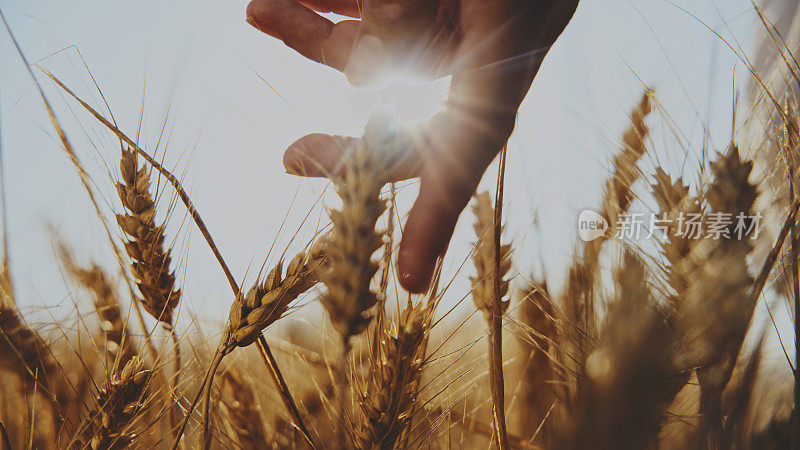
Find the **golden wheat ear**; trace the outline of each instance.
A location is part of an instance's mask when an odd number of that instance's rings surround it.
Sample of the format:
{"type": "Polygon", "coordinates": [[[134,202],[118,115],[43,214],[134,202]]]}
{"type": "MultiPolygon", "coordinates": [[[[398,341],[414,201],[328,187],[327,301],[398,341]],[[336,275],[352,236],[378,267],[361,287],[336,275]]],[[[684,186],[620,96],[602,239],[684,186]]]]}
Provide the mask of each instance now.
{"type": "Polygon", "coordinates": [[[245,347],[255,342],[267,327],[282,317],[286,312],[290,304],[302,294],[314,287],[319,281],[319,274],[324,272],[323,266],[326,254],[319,242],[308,252],[299,252],[287,266],[285,276],[280,262],[271,270],[263,281],[254,285],[245,296],[236,299],[231,307],[229,315],[230,339],[229,346],[245,347]]]}
{"type": "Polygon", "coordinates": [[[511,244],[501,245],[499,258],[500,262],[499,272],[495,273],[496,252],[494,242],[494,234],[495,212],[489,192],[483,192],[476,195],[472,210],[475,216],[474,230],[477,238],[473,255],[473,261],[477,273],[475,277],[470,277],[473,301],[478,309],[487,317],[491,315],[494,307],[496,306],[503,315],[511,302],[503,299],[509,291],[509,281],[507,276],[512,264],[511,257],[511,244]],[[495,298],[494,285],[494,280],[496,276],[500,278],[500,298],[495,298]],[[491,305],[495,301],[496,305],[491,305]]]}
{"type": "Polygon", "coordinates": [[[59,399],[65,392],[65,383],[64,374],[53,355],[50,347],[39,335],[36,331],[28,327],[15,307],[7,303],[0,303],[0,359],[2,367],[13,373],[23,381],[26,390],[42,392],[49,403],[57,418],[60,410],[59,399]]]}
{"type": "Polygon", "coordinates": [[[114,375],[105,386],[98,393],[96,398],[97,407],[90,415],[88,423],[84,424],[82,433],[76,438],[75,442],[95,450],[123,449],[129,447],[137,436],[142,424],[138,424],[137,420],[149,401],[144,397],[147,386],[153,372],[143,368],[142,364],[138,357],[134,357],[125,366],[118,375],[114,375]]]}
{"type": "Polygon", "coordinates": [[[116,290],[112,282],[112,278],[99,266],[94,262],[85,267],[78,265],[71,251],[64,242],[57,244],[58,254],[67,273],[80,286],[92,293],[94,300],[93,304],[100,320],[100,327],[105,348],[111,363],[107,366],[108,373],[115,373],[122,369],[138,353],[131,341],[131,335],[121,312],[116,290]]]}
{"type": "Polygon", "coordinates": [[[150,192],[150,176],[147,168],[138,166],[137,153],[127,148],[123,148],[120,162],[121,182],[117,183],[117,192],[127,213],[117,215],[117,221],[123,231],[129,237],[124,247],[132,261],[131,269],[142,297],[143,306],[147,312],[157,320],[171,327],[173,320],[173,313],[180,299],[180,290],[175,288],[175,275],[170,269],[171,260],[170,249],[165,247],[164,226],[155,223],[156,209],[155,202],[150,192]]]}
{"type": "Polygon", "coordinates": [[[608,221],[609,227],[606,233],[598,238],[584,243],[573,259],[562,296],[562,303],[566,317],[577,327],[575,335],[571,337],[573,348],[572,353],[581,353],[586,337],[590,338],[596,334],[595,307],[595,288],[598,282],[600,256],[603,246],[616,234],[619,215],[627,212],[635,197],[632,187],[641,178],[642,172],[639,165],[647,150],[646,142],[650,132],[646,120],[651,111],[652,94],[649,90],[644,93],[640,102],[630,113],[630,125],[623,135],[621,143],[622,147],[613,159],[611,175],[605,184],[599,212],[608,221]]]}
{"type": "Polygon", "coordinates": [[[432,317],[430,307],[423,305],[413,306],[410,302],[402,312],[397,324],[392,324],[382,340],[378,358],[373,364],[366,388],[360,394],[358,402],[361,410],[361,415],[352,427],[355,448],[366,450],[375,448],[388,449],[395,448],[396,442],[409,427],[413,418],[413,410],[417,397],[418,381],[421,376],[425,358],[425,343],[432,317]]]}
{"type": "Polygon", "coordinates": [[[519,357],[520,373],[520,420],[526,432],[524,438],[538,442],[546,442],[550,431],[548,417],[556,401],[554,382],[557,378],[556,358],[554,354],[559,341],[558,330],[555,317],[555,309],[548,291],[546,281],[529,283],[522,292],[518,310],[520,331],[519,344],[520,353],[519,357]]]}
{"type": "Polygon", "coordinates": [[[344,150],[343,170],[333,178],[336,191],[342,201],[340,208],[330,211],[332,228],[326,241],[326,251],[330,269],[321,278],[328,291],[321,299],[334,327],[346,341],[364,331],[371,321],[372,315],[370,311],[378,300],[370,286],[379,266],[372,258],[383,242],[383,233],[376,230],[377,221],[386,210],[386,204],[381,197],[381,191],[386,184],[393,180],[404,154],[398,147],[401,143],[394,118],[386,112],[377,111],[370,116],[362,139],[344,150]]]}
{"type": "Polygon", "coordinates": [[[615,272],[616,295],[610,304],[597,348],[586,359],[583,388],[575,399],[574,416],[567,432],[561,436],[563,448],[586,448],[605,449],[628,448],[649,448],[654,444],[668,405],[673,371],[671,350],[674,338],[660,311],[654,307],[650,291],[648,270],[639,259],[626,251],[622,262],[615,272]]]}
{"type": "Polygon", "coordinates": [[[229,435],[240,448],[253,449],[263,446],[270,441],[257,405],[256,396],[250,384],[246,382],[237,370],[231,369],[222,374],[222,390],[229,400],[222,402],[222,406],[227,416],[225,423],[229,435]]]}
{"type": "Polygon", "coordinates": [[[752,318],[757,299],[753,296],[755,282],[749,271],[748,261],[757,220],[752,211],[757,195],[756,187],[749,181],[753,162],[743,161],[736,146],[732,145],[711,164],[712,179],[705,196],[710,211],[707,222],[724,218],[719,235],[708,234],[694,246],[689,256],[680,264],[686,264],[687,285],[685,294],[676,313],[676,325],[685,338],[684,350],[680,355],[679,361],[685,367],[696,367],[701,393],[701,427],[709,445],[717,445],[723,437],[722,395],[734,368],[752,318]]]}
{"type": "Polygon", "coordinates": [[[686,273],[687,265],[683,263],[690,254],[698,240],[680,229],[680,220],[690,217],[699,217],[703,211],[700,201],[690,194],[689,186],[685,184],[681,178],[674,181],[660,166],[656,171],[655,180],[651,187],[653,196],[656,200],[660,210],[659,217],[665,224],[664,229],[664,235],[660,241],[661,252],[666,261],[666,266],[668,282],[672,292],[669,298],[673,308],[679,308],[678,304],[684,297],[688,282],[686,273]]]}

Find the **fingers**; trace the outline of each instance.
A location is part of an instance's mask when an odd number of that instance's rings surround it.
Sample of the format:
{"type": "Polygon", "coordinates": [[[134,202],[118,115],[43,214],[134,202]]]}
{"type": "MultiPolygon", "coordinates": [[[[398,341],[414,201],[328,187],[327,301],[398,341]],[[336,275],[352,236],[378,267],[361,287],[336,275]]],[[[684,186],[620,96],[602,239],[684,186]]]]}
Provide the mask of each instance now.
{"type": "Polygon", "coordinates": [[[351,84],[358,86],[374,85],[393,80],[405,70],[418,70],[424,68],[423,75],[440,75],[443,57],[454,47],[453,22],[447,19],[446,8],[440,8],[438,0],[367,0],[361,11],[361,0],[252,0],[247,9],[247,21],[265,33],[282,40],[289,46],[308,58],[346,73],[351,84]],[[362,17],[362,21],[347,20],[335,23],[317,14],[314,10],[362,17]]]}
{"type": "Polygon", "coordinates": [[[350,83],[360,86],[379,83],[397,75],[396,69],[415,64],[413,60],[424,58],[426,53],[434,50],[427,47],[433,40],[436,29],[435,24],[440,8],[440,0],[365,0],[361,16],[362,20],[355,46],[345,72],[350,83]]]}
{"type": "Polygon", "coordinates": [[[307,58],[339,70],[343,70],[349,57],[358,28],[358,22],[349,20],[335,23],[323,17],[294,0],[254,0],[247,6],[247,19],[249,23],[261,31],[282,40],[286,45],[294,49],[307,58]]]}

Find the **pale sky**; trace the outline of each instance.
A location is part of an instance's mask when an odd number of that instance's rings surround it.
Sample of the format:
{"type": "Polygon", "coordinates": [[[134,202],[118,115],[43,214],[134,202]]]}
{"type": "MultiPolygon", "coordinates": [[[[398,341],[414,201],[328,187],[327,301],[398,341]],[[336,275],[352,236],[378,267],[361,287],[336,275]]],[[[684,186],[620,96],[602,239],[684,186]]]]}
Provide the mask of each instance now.
{"type": "MultiPolygon", "coordinates": [[[[447,86],[447,80],[424,86],[393,87],[377,93],[350,88],[340,73],[307,60],[246,24],[243,1],[3,0],[1,6],[30,61],[38,61],[99,109],[103,105],[76,50],[80,50],[122,129],[135,137],[144,92],[143,146],[180,175],[238,281],[249,288],[288,210],[287,220],[269,260],[273,263],[326,185],[323,181],[303,181],[282,172],[281,155],[286,145],[309,131],[359,134],[374,103],[379,98],[395,104],[402,119],[417,119],[435,112],[447,86]],[[160,131],[166,120],[167,131],[156,149],[160,131]]],[[[551,280],[557,288],[577,241],[575,221],[580,210],[597,204],[601,185],[629,112],[642,95],[644,83],[655,89],[656,95],[688,146],[678,146],[661,116],[653,115],[655,152],[647,157],[646,173],[658,159],[670,173],[695,175],[705,123],[715,149],[724,149],[729,139],[734,88],[745,89],[748,75],[731,50],[707,26],[750,51],[757,22],[749,0],[582,0],[575,18],[547,58],[521,110],[516,131],[510,142],[506,193],[507,235],[516,245],[517,272],[527,276],[543,257],[551,280]],[[530,232],[535,210],[541,221],[537,232],[530,232]]],[[[98,259],[115,268],[99,222],[46,117],[45,111],[5,32],[0,37],[0,121],[4,157],[13,274],[24,311],[37,312],[47,305],[54,317],[71,312],[70,285],[64,283],[53,255],[48,223],[78,249],[78,257],[98,259]]],[[[231,291],[205,244],[178,204],[173,210],[167,235],[174,240],[174,261],[183,284],[183,306],[212,322],[223,322],[231,301],[231,291]]],[[[108,174],[116,178],[119,146],[109,133],[37,72],[108,211],[121,208],[108,174]]],[[[469,213],[459,222],[445,269],[451,276],[466,256],[473,239],[469,213]]],[[[289,251],[297,250],[308,238],[320,216],[318,207],[289,251]]],[[[412,183],[400,193],[401,211],[407,211],[417,189],[412,183]]],[[[467,268],[453,288],[453,300],[465,295],[467,268]]],[[[173,192],[165,189],[158,217],[162,218],[173,192]]],[[[486,189],[494,185],[497,174],[490,169],[482,182],[486,189]]]]}

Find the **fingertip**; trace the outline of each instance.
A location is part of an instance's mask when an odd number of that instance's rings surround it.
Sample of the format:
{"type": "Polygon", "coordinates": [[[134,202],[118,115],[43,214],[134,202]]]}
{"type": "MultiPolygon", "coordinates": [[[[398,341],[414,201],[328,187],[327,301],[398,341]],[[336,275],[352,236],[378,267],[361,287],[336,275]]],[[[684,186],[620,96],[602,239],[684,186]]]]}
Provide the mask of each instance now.
{"type": "Polygon", "coordinates": [[[253,0],[248,3],[246,10],[246,22],[256,28],[259,28],[259,23],[261,22],[260,17],[263,13],[262,4],[261,4],[263,0],[253,0]]]}
{"type": "Polygon", "coordinates": [[[287,174],[302,176],[307,176],[306,159],[302,154],[297,152],[291,146],[284,151],[283,160],[283,166],[287,174]]]}
{"type": "MultiPolygon", "coordinates": [[[[437,259],[445,253],[453,233],[460,209],[451,209],[447,203],[441,203],[436,197],[427,192],[423,186],[420,195],[409,213],[403,233],[398,254],[398,269],[401,287],[412,293],[423,293],[428,289],[437,259]]],[[[427,182],[423,178],[423,185],[427,182]]]]}
{"type": "Polygon", "coordinates": [[[335,136],[319,133],[314,133],[299,138],[286,149],[283,156],[283,165],[287,172],[294,175],[313,177],[329,177],[338,173],[341,168],[343,155],[347,147],[355,143],[356,138],[340,136],[335,136]]]}
{"type": "Polygon", "coordinates": [[[264,33],[277,38],[279,35],[273,23],[276,9],[280,7],[275,0],[251,0],[246,7],[246,22],[256,29],[264,33]]]}
{"type": "Polygon", "coordinates": [[[428,290],[438,255],[433,255],[429,253],[419,252],[412,250],[404,249],[402,244],[398,256],[398,263],[399,281],[402,287],[407,291],[414,294],[424,293],[428,290]]]}

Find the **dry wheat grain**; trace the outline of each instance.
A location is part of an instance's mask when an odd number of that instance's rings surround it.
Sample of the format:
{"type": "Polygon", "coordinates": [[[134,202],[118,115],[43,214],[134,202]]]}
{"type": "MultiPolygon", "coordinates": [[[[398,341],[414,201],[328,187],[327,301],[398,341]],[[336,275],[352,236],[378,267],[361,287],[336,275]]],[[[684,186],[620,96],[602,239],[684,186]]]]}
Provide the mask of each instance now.
{"type": "Polygon", "coordinates": [[[154,199],[150,192],[150,173],[146,167],[138,167],[136,152],[123,147],[120,163],[121,182],[116,184],[118,194],[127,213],[117,215],[117,222],[130,239],[125,244],[125,248],[132,261],[132,271],[138,287],[143,297],[143,305],[146,311],[159,321],[171,326],[173,319],[173,312],[180,300],[180,290],[175,288],[175,276],[170,269],[170,249],[165,248],[165,238],[163,224],[157,225],[155,221],[156,212],[154,199]]]}
{"type": "Polygon", "coordinates": [[[417,398],[417,382],[422,373],[425,356],[424,342],[429,329],[431,316],[429,307],[422,305],[414,306],[409,303],[401,314],[398,323],[393,325],[381,341],[381,347],[378,360],[373,362],[372,372],[365,390],[360,396],[361,420],[353,426],[355,447],[359,449],[393,449],[398,439],[411,423],[413,406],[417,398]]]}
{"type": "Polygon", "coordinates": [[[508,293],[509,283],[507,276],[512,264],[510,256],[511,250],[511,244],[503,244],[500,249],[500,264],[499,271],[495,274],[495,265],[496,255],[494,241],[494,234],[495,210],[492,204],[491,196],[487,191],[476,195],[472,209],[476,219],[474,224],[474,228],[477,238],[473,255],[473,262],[477,272],[476,276],[470,277],[473,300],[477,308],[486,316],[490,315],[496,306],[501,314],[505,314],[510,302],[502,299],[508,293]],[[494,276],[500,276],[500,298],[495,298],[494,285],[494,276]],[[496,305],[491,305],[495,301],[496,305]]]}
{"type": "Polygon", "coordinates": [[[318,281],[319,274],[323,272],[323,267],[325,255],[324,251],[318,243],[308,252],[299,252],[288,265],[284,276],[281,262],[272,269],[261,283],[256,283],[243,298],[241,297],[234,301],[229,314],[230,340],[229,346],[237,346],[242,347],[250,345],[258,339],[264,329],[282,317],[291,302],[295,300],[298,296],[312,288],[318,281]]]}
{"type": "Polygon", "coordinates": [[[94,305],[98,315],[105,345],[105,349],[108,353],[113,367],[108,367],[110,373],[114,367],[120,371],[137,352],[131,342],[130,333],[120,310],[120,306],[116,291],[108,274],[99,266],[95,263],[91,263],[86,267],[79,266],[75,260],[69,248],[61,242],[58,246],[58,253],[68,274],[84,288],[92,293],[94,298],[94,305]]]}
{"type": "Polygon", "coordinates": [[[387,205],[381,200],[381,188],[393,179],[400,153],[398,132],[391,117],[379,113],[373,113],[368,121],[363,138],[344,151],[344,166],[341,172],[333,176],[336,191],[342,201],[341,207],[330,212],[332,228],[326,240],[326,252],[330,269],[321,278],[328,291],[321,299],[334,327],[346,341],[365,330],[371,319],[369,311],[378,301],[370,286],[379,265],[372,259],[373,255],[382,245],[382,234],[375,229],[378,220],[385,210],[387,205]]]}
{"type": "Polygon", "coordinates": [[[76,441],[83,442],[94,450],[107,450],[128,448],[137,436],[137,419],[150,400],[146,396],[146,389],[152,374],[150,370],[144,369],[138,357],[133,357],[119,373],[112,377],[106,386],[99,391],[96,398],[97,408],[91,413],[88,423],[84,425],[82,435],[76,441]]]}

